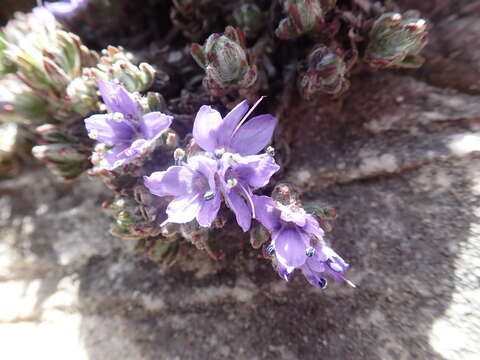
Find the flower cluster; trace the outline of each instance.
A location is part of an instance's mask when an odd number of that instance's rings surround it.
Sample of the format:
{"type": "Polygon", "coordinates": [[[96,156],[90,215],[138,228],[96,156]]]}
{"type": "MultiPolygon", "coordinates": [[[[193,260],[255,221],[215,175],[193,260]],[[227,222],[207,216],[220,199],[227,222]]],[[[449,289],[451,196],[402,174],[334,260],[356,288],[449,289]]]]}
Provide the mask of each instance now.
{"type": "MultiPolygon", "coordinates": [[[[309,283],[316,287],[323,288],[327,285],[327,275],[338,281],[345,281],[352,286],[355,286],[341,274],[348,268],[348,264],[333,250],[325,244],[323,240],[324,232],[315,217],[307,213],[301,205],[296,200],[289,196],[275,200],[266,196],[254,196],[254,201],[257,217],[261,224],[271,232],[271,242],[266,248],[266,253],[273,258],[278,274],[287,281],[295,269],[300,269],[309,283]]],[[[284,186],[284,192],[289,192],[289,188],[284,186]]]]}
{"type": "Polygon", "coordinates": [[[255,213],[253,201],[253,191],[265,186],[279,167],[268,153],[257,154],[269,144],[276,124],[276,119],[269,114],[259,115],[246,122],[245,121],[250,113],[248,104],[245,100],[239,104],[223,118],[220,113],[209,106],[202,106],[196,116],[193,128],[193,140],[204,152],[192,152],[181,165],[173,166],[162,172],[155,172],[145,179],[145,185],[157,196],[174,196],[167,209],[167,222],[178,223],[187,223],[195,219],[204,227],[210,227],[215,219],[220,208],[222,197],[230,209],[235,213],[236,219],[243,231],[248,231],[255,213]]]}
{"type": "Polygon", "coordinates": [[[102,154],[102,160],[106,169],[113,170],[135,159],[146,155],[158,139],[169,127],[172,121],[172,117],[157,111],[145,114],[139,102],[122,86],[113,82],[98,80],[99,89],[109,113],[92,115],[84,121],[89,137],[107,146],[108,150],[102,154]]]}
{"type": "MultiPolygon", "coordinates": [[[[223,202],[234,213],[236,221],[244,232],[250,230],[253,218],[260,222],[271,239],[266,251],[273,260],[281,277],[288,280],[295,269],[300,269],[311,284],[321,288],[326,286],[326,274],[339,281],[347,281],[342,274],[349,266],[323,240],[324,232],[314,216],[307,213],[287,186],[278,186],[272,198],[254,193],[265,186],[280,168],[275,161],[273,148],[269,146],[277,121],[271,114],[264,114],[248,119],[262,98],[251,108],[246,101],[242,101],[223,118],[217,110],[205,105],[200,108],[195,117],[191,138],[187,151],[178,148],[174,153],[176,163],[163,171],[156,171],[143,178],[144,185],[153,196],[166,201],[163,216],[157,216],[156,210],[143,205],[153,204],[152,200],[145,201],[147,195],[138,184],[136,190],[143,194],[139,200],[127,199],[116,202],[117,220],[125,236],[135,238],[147,234],[160,234],[170,240],[149,246],[149,252],[159,247],[168,254],[178,253],[178,244],[174,241],[177,235],[188,239],[200,249],[208,249],[209,229],[214,227],[223,202]],[[153,217],[154,222],[147,224],[143,219],[153,217]],[[142,217],[142,206],[147,216],[142,217]],[[134,232],[129,229],[137,224],[134,232]],[[121,204],[128,204],[128,209],[121,204]]],[[[108,149],[101,156],[100,162],[94,155],[95,166],[111,171],[117,171],[127,164],[141,165],[157,145],[157,141],[170,127],[173,117],[157,111],[145,112],[135,94],[131,94],[122,86],[112,82],[97,80],[100,92],[109,112],[105,114],[95,114],[84,120],[89,135],[108,149]]],[[[168,262],[173,261],[169,255],[168,262]]]]}

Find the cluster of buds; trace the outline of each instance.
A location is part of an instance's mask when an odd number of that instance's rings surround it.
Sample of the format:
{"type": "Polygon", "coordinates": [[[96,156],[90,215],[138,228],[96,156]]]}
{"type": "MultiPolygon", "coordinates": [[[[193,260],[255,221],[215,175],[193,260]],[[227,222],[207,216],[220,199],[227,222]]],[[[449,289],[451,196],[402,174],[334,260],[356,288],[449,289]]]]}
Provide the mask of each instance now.
{"type": "Polygon", "coordinates": [[[206,76],[203,81],[204,87],[208,89],[213,96],[221,96],[232,90],[244,89],[252,86],[255,82],[257,78],[257,68],[253,60],[252,55],[246,46],[245,35],[241,29],[228,26],[223,34],[219,34],[215,33],[209,36],[204,46],[197,44],[193,44],[191,48],[191,53],[196,62],[205,70],[206,76]]]}
{"type": "Polygon", "coordinates": [[[0,95],[0,117],[3,122],[14,122],[27,124],[38,124],[46,122],[49,118],[47,110],[48,103],[40,96],[36,94],[33,90],[18,79],[17,75],[11,74],[7,74],[0,81],[0,87],[2,88],[2,92],[0,95]]]}
{"type": "Polygon", "coordinates": [[[166,74],[156,72],[154,68],[147,63],[143,62],[138,65],[135,64],[136,62],[132,54],[127,52],[121,47],[108,46],[106,49],[102,50],[102,55],[96,67],[84,70],[84,75],[96,79],[107,81],[116,81],[122,84],[129,92],[144,91],[151,87],[156,77],[161,79],[162,81],[167,82],[168,78],[166,74]]]}
{"type": "Polygon", "coordinates": [[[315,96],[321,94],[327,94],[336,96],[340,96],[349,88],[350,84],[347,75],[356,60],[356,56],[350,52],[346,54],[339,48],[333,49],[320,45],[315,48],[308,56],[308,67],[305,73],[300,77],[299,84],[300,92],[305,99],[310,100],[315,96]]]}
{"type": "Polygon", "coordinates": [[[139,203],[138,200],[132,197],[117,195],[117,198],[112,202],[105,202],[102,207],[113,216],[116,221],[110,230],[111,234],[118,237],[126,239],[137,240],[157,236],[161,234],[161,229],[155,221],[157,216],[153,214],[158,210],[152,211],[152,206],[139,203]]]}
{"type": "Polygon", "coordinates": [[[76,135],[66,133],[66,129],[60,127],[52,124],[44,124],[36,128],[37,134],[41,136],[40,145],[32,147],[32,153],[37,159],[46,164],[53,173],[65,180],[71,180],[75,178],[85,171],[89,166],[89,156],[91,152],[90,144],[84,144],[76,135]]]}
{"type": "Polygon", "coordinates": [[[30,88],[32,92],[45,100],[48,104],[48,112],[52,119],[60,121],[69,119],[77,114],[79,109],[83,110],[79,115],[84,115],[95,108],[87,109],[83,106],[74,108],[72,100],[67,89],[73,80],[81,76],[83,68],[94,66],[98,63],[98,55],[84,46],[77,35],[62,30],[59,24],[51,16],[49,20],[46,10],[39,8],[37,12],[24,16],[28,19],[29,29],[34,27],[35,31],[26,31],[22,29],[23,23],[18,19],[10,21],[2,31],[5,36],[4,41],[5,48],[2,53],[6,60],[15,64],[17,77],[30,88]]]}
{"type": "Polygon", "coordinates": [[[287,17],[281,20],[275,32],[276,36],[281,39],[288,40],[294,39],[308,32],[320,29],[324,24],[324,15],[335,6],[337,0],[284,0],[283,5],[284,11],[287,17]]]}
{"type": "Polygon", "coordinates": [[[421,18],[419,12],[414,10],[409,10],[403,14],[397,13],[386,13],[376,20],[371,29],[369,43],[364,60],[373,68],[380,69],[391,67],[417,68],[423,64],[424,59],[418,55],[427,43],[427,21],[421,18]]]}

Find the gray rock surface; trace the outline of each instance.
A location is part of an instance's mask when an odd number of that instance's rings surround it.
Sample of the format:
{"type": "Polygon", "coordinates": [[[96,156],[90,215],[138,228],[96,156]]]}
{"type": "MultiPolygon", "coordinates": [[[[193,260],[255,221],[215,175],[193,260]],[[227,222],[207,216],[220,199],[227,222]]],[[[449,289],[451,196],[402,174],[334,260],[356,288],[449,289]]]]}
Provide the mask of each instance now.
{"type": "MultiPolygon", "coordinates": [[[[421,72],[415,73],[405,71],[358,75],[348,96],[341,102],[300,104],[287,115],[297,120],[291,129],[292,155],[285,177],[303,189],[305,199],[322,199],[338,209],[340,216],[327,240],[352,264],[347,274],[358,288],[332,283],[323,292],[309,287],[300,274],[287,284],[279,279],[259,253],[249,248],[247,236],[235,231],[224,231],[225,259],[215,263],[202,252],[188,252],[176,266],[165,270],[132,251],[133,244],[107,235],[110,219],[99,206],[110,195],[101,183],[84,178],[70,184],[58,183],[44,168],[25,168],[18,178],[0,181],[0,354],[2,359],[181,359],[356,359],[364,360],[432,359],[471,360],[480,358],[480,90],[452,85],[451,89],[421,72]]],[[[449,61],[447,54],[440,49],[433,56],[449,61]]],[[[469,24],[464,16],[444,20],[469,24]]],[[[457,68],[458,72],[472,71],[472,79],[477,67],[457,68]]],[[[469,27],[478,34],[472,40],[480,39],[480,27],[469,27]]],[[[464,53],[469,62],[477,48],[464,53]]]]}

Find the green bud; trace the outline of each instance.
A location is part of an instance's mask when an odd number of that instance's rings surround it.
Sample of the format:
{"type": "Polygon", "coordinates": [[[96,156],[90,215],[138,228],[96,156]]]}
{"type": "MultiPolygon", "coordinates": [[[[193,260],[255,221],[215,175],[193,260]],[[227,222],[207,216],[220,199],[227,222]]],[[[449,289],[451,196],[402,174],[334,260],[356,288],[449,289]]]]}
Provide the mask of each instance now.
{"type": "Polygon", "coordinates": [[[410,10],[403,14],[397,13],[387,13],[380,16],[375,22],[370,32],[370,38],[365,57],[365,61],[372,67],[377,69],[381,69],[389,67],[397,67],[416,68],[422,65],[424,61],[418,54],[424,48],[428,41],[427,24],[426,20],[422,19],[417,11],[410,10]]]}
{"type": "Polygon", "coordinates": [[[108,46],[108,48],[102,51],[102,56],[96,68],[89,69],[86,73],[95,78],[110,81],[119,81],[129,92],[144,91],[151,87],[155,79],[155,75],[159,75],[165,82],[168,81],[168,76],[164,73],[160,72],[157,74],[156,70],[150,65],[146,63],[141,63],[138,65],[133,64],[133,56],[129,53],[125,52],[121,47],[108,46]]]}
{"type": "Polygon", "coordinates": [[[257,69],[255,64],[254,64],[246,47],[244,34],[241,29],[228,26],[225,30],[224,34],[213,34],[209,36],[204,46],[197,44],[193,44],[191,48],[191,53],[196,62],[205,70],[206,74],[204,81],[204,85],[214,96],[220,96],[224,93],[236,89],[247,88],[253,85],[257,78],[257,69]]]}
{"type": "Polygon", "coordinates": [[[152,261],[160,262],[166,266],[171,266],[176,262],[179,252],[180,247],[178,242],[165,242],[160,239],[155,241],[154,245],[150,248],[147,254],[152,261]]]}
{"type": "Polygon", "coordinates": [[[248,38],[254,37],[264,28],[266,21],[265,16],[261,10],[257,5],[250,3],[240,5],[234,10],[233,15],[237,24],[245,33],[248,38]]]}
{"type": "Polygon", "coordinates": [[[305,99],[309,100],[320,94],[340,95],[349,88],[350,83],[346,77],[349,69],[341,49],[332,49],[322,45],[315,48],[308,56],[308,67],[305,73],[300,77],[299,84],[300,92],[305,99]]]}
{"type": "Polygon", "coordinates": [[[80,151],[70,144],[64,143],[53,143],[55,144],[40,145],[32,148],[32,154],[39,160],[47,164],[51,171],[66,180],[71,180],[78,176],[88,168],[89,164],[88,155],[80,151]]]}
{"type": "Polygon", "coordinates": [[[257,222],[255,222],[252,226],[252,227],[250,231],[250,242],[252,247],[256,249],[260,249],[259,248],[270,239],[270,235],[267,229],[257,222]]]}
{"type": "Polygon", "coordinates": [[[307,0],[284,0],[283,5],[284,11],[287,16],[286,18],[282,19],[275,32],[276,36],[281,39],[288,40],[295,39],[303,34],[320,28],[324,23],[324,15],[335,5],[335,1],[307,0]]]}
{"type": "Polygon", "coordinates": [[[12,74],[7,74],[0,82],[0,88],[2,88],[2,92],[0,96],[0,119],[4,121],[12,121],[22,123],[30,122],[33,123],[42,123],[48,120],[47,103],[43,98],[38,95],[30,88],[18,79],[18,77],[12,74]]]}

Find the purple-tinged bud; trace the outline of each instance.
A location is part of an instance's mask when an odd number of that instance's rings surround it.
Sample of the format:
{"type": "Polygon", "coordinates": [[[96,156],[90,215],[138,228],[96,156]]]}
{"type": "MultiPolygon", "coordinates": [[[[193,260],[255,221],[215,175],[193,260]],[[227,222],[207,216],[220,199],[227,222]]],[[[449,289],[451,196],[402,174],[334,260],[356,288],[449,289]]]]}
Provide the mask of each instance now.
{"type": "Polygon", "coordinates": [[[422,19],[417,11],[409,10],[403,14],[395,13],[387,13],[380,16],[374,23],[370,32],[370,37],[364,60],[373,68],[380,69],[391,67],[416,68],[420,67],[425,60],[417,54],[425,47],[428,41],[427,24],[426,20],[422,19]]]}
{"type": "Polygon", "coordinates": [[[275,32],[276,36],[281,39],[288,40],[295,39],[303,34],[320,28],[324,23],[324,15],[335,5],[335,1],[307,0],[284,0],[283,5],[284,11],[287,16],[287,18],[282,19],[275,32]]]}
{"type": "Polygon", "coordinates": [[[346,77],[349,70],[349,66],[345,60],[345,57],[341,49],[333,49],[320,45],[311,52],[308,57],[308,67],[306,71],[301,77],[299,81],[300,92],[305,99],[309,100],[321,94],[326,94],[338,96],[345,92],[350,87],[350,82],[346,77]]]}
{"type": "Polygon", "coordinates": [[[283,183],[276,185],[273,191],[271,196],[273,200],[283,205],[288,205],[295,204],[299,199],[299,194],[296,190],[295,191],[291,185],[283,183]]]}
{"type": "Polygon", "coordinates": [[[247,88],[253,85],[257,78],[257,69],[251,58],[250,54],[246,47],[244,34],[241,29],[228,26],[225,30],[224,34],[213,34],[209,36],[204,46],[197,44],[193,44],[191,48],[191,53],[196,62],[205,70],[206,76],[203,83],[206,88],[210,91],[212,95],[219,96],[230,90],[247,88]]]}

